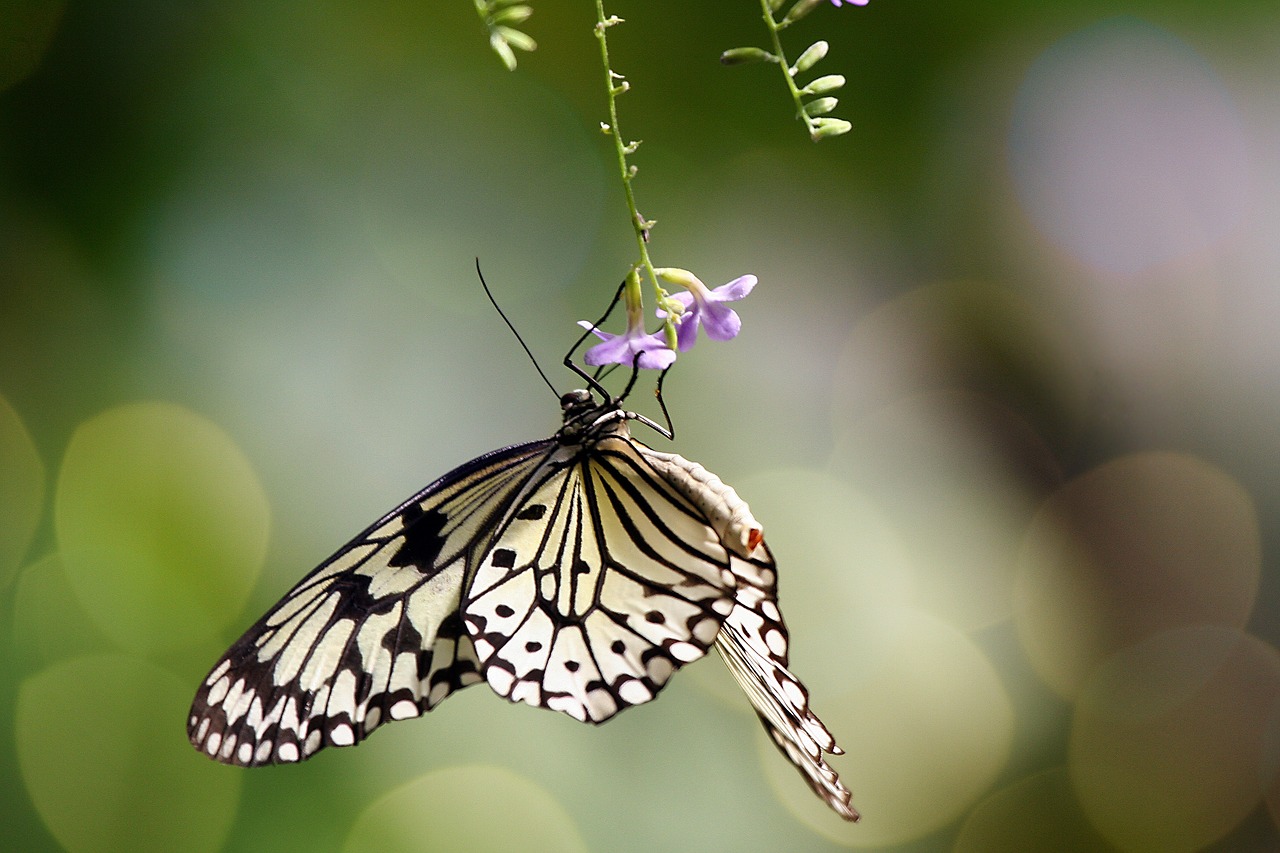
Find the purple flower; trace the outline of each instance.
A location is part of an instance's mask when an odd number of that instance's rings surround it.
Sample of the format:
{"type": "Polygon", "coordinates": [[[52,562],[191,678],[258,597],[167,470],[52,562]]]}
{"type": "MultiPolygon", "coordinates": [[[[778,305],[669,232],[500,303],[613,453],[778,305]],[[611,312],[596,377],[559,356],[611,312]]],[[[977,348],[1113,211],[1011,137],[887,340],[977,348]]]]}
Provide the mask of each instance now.
{"type": "Polygon", "coordinates": [[[666,369],[676,360],[677,352],[668,347],[661,332],[647,335],[641,325],[629,323],[626,332],[620,336],[601,331],[586,321],[579,321],[579,326],[588,329],[603,341],[588,349],[584,355],[585,364],[596,366],[615,363],[629,368],[635,366],[646,369],[666,369]],[[637,363],[636,354],[640,357],[637,363]]]}
{"type": "Polygon", "coordinates": [[[849,2],[851,5],[864,6],[868,4],[869,0],[831,0],[834,6],[839,7],[843,6],[843,2],[849,2]]]}
{"type": "MultiPolygon", "coordinates": [[[[669,298],[682,304],[686,310],[677,321],[677,338],[679,351],[687,351],[695,344],[699,325],[704,328],[709,338],[719,341],[730,340],[738,334],[741,328],[741,321],[736,312],[722,303],[740,300],[749,294],[758,281],[755,275],[744,275],[713,289],[709,289],[693,275],[683,270],[664,270],[659,271],[659,275],[667,280],[683,285],[688,289],[684,292],[672,294],[669,298]]],[[[665,312],[659,309],[659,316],[666,316],[665,312]]]]}

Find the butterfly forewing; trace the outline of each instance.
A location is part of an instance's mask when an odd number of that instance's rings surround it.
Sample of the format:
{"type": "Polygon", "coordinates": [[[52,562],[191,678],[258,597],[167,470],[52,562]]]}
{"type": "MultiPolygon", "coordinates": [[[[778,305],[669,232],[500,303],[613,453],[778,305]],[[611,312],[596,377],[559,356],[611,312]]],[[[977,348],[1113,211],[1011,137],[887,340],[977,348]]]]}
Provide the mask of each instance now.
{"type": "Polygon", "coordinates": [[[484,675],[495,690],[510,699],[559,710],[583,721],[604,722],[624,708],[651,700],[677,668],[706,654],[731,606],[735,580],[728,570],[729,555],[705,519],[646,465],[630,439],[608,437],[587,454],[566,448],[547,464],[556,472],[526,491],[509,510],[510,519],[482,561],[463,606],[463,619],[474,641],[484,675]]]}
{"type": "Polygon", "coordinates": [[[452,691],[480,680],[478,660],[458,616],[458,605],[468,572],[494,523],[555,444],[547,440],[509,448],[479,458],[447,475],[366,530],[300,582],[226,653],[199,688],[188,723],[188,734],[197,748],[225,763],[253,765],[301,760],[324,746],[356,743],[385,721],[419,715],[435,706],[452,691]]]}

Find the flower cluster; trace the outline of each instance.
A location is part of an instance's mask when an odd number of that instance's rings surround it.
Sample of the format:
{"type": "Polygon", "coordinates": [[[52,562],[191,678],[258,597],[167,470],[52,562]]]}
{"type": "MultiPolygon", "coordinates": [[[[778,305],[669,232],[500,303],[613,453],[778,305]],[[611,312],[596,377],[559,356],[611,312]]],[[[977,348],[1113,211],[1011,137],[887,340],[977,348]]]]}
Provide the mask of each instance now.
{"type": "Polygon", "coordinates": [[[677,351],[688,351],[696,342],[701,327],[712,340],[725,341],[736,337],[742,327],[738,313],[724,303],[741,300],[750,293],[757,282],[755,275],[745,275],[711,289],[689,271],[676,268],[659,268],[654,271],[665,281],[685,287],[685,291],[672,294],[665,302],[667,309],[659,308],[656,315],[674,325],[674,342],[668,339],[665,328],[651,334],[645,331],[642,310],[627,299],[627,330],[621,336],[604,332],[584,320],[578,323],[603,341],[589,349],[584,356],[586,364],[594,366],[613,364],[650,369],[665,369],[675,362],[677,351]],[[679,315],[674,314],[677,308],[684,308],[679,315]]]}
{"type": "MultiPolygon", "coordinates": [[[[813,142],[847,133],[852,127],[849,121],[829,116],[839,102],[832,93],[845,85],[845,77],[837,74],[820,76],[803,86],[797,85],[796,78],[811,68],[827,54],[830,45],[824,40],[816,41],[803,51],[794,64],[788,64],[779,35],[781,30],[804,17],[820,4],[822,0],[796,0],[780,19],[775,16],[788,5],[789,0],[761,0],[772,43],[772,51],[756,47],[734,48],[723,52],[720,58],[725,66],[764,62],[777,64],[783,72],[788,90],[796,105],[797,117],[803,119],[813,142]]],[[[845,2],[864,7],[870,0],[830,0],[838,8],[845,2]]]]}
{"type": "Polygon", "coordinates": [[[487,28],[491,47],[509,70],[515,70],[517,62],[513,47],[528,52],[536,49],[536,41],[515,26],[523,24],[533,14],[533,9],[519,0],[474,0],[476,11],[487,28]]]}

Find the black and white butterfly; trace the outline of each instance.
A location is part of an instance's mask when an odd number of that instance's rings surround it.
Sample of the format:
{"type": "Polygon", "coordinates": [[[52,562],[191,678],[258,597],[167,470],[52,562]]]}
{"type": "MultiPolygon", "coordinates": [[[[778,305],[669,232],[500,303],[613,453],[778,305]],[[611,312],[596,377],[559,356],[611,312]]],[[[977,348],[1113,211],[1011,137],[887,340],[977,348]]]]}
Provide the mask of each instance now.
{"type": "Polygon", "coordinates": [[[460,688],[484,681],[508,700],[558,710],[582,722],[604,723],[622,710],[652,700],[676,670],[716,648],[746,693],[772,739],[820,797],[846,820],[858,819],[849,794],[824,756],[843,752],[809,707],[807,690],[788,669],[788,634],[777,604],[775,564],[758,523],[736,492],[696,462],[651,449],[631,436],[627,421],[640,421],[669,436],[670,431],[631,411],[580,370],[603,400],[581,389],[562,396],[563,424],[554,437],[493,451],[446,474],[359,534],[300,582],[229,649],[198,688],[188,721],[188,736],[198,750],[223,763],[248,766],[302,761],[327,746],[352,746],[385,722],[420,716],[460,688]]]}

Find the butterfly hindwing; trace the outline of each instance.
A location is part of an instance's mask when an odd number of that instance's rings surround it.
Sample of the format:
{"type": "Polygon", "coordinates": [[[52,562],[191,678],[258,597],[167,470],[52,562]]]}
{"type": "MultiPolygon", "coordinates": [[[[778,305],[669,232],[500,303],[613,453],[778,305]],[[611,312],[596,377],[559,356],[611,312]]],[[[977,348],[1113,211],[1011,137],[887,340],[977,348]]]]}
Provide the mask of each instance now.
{"type": "Polygon", "coordinates": [[[775,746],[796,766],[815,793],[844,818],[857,821],[859,814],[850,804],[851,795],[826,760],[826,754],[842,754],[831,733],[809,707],[808,689],[788,670],[788,633],[777,603],[775,563],[763,541],[749,559],[734,557],[734,572],[741,580],[735,596],[735,605],[716,640],[716,648],[752,704],[775,746]]]}
{"type": "Polygon", "coordinates": [[[508,511],[508,520],[480,565],[463,604],[463,620],[474,640],[483,673],[494,690],[510,699],[559,710],[583,721],[601,723],[625,708],[651,700],[679,667],[706,654],[732,606],[735,581],[729,570],[729,554],[703,515],[643,460],[638,443],[626,437],[609,437],[586,450],[569,446],[551,457],[508,511]]]}
{"type": "Polygon", "coordinates": [[[370,527],[301,581],[224,655],[198,689],[188,722],[188,734],[196,748],[227,764],[255,765],[302,760],[324,746],[355,744],[385,721],[416,716],[439,704],[451,691],[480,681],[479,662],[457,612],[466,579],[496,520],[555,444],[545,440],[493,452],[451,472],[370,527]]]}

